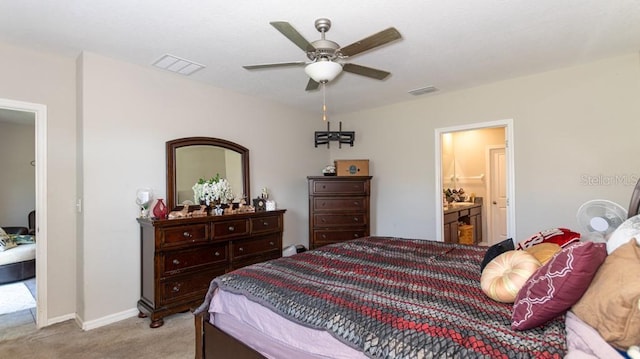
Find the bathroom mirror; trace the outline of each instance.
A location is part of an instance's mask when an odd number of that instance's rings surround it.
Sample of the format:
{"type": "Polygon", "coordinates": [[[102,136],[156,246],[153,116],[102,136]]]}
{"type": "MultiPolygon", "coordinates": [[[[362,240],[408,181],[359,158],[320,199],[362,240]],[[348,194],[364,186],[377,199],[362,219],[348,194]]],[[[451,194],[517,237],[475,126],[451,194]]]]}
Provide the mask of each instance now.
{"type": "Polygon", "coordinates": [[[167,208],[174,209],[183,203],[198,204],[194,197],[192,186],[201,178],[209,179],[219,174],[220,178],[226,178],[230,183],[234,194],[237,199],[243,196],[250,199],[249,150],[241,145],[222,139],[206,137],[187,137],[166,142],[167,196],[167,208]]]}

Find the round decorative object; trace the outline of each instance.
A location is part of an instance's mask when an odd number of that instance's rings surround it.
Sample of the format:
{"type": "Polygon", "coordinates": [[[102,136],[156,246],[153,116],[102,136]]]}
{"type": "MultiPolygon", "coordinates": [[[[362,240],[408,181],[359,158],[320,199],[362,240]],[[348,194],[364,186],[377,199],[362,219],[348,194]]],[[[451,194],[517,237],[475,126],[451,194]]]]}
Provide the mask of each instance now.
{"type": "Polygon", "coordinates": [[[526,249],[525,251],[532,255],[543,265],[547,263],[552,257],[562,249],[558,244],[546,242],[547,243],[540,243],[526,249]]]}
{"type": "Polygon", "coordinates": [[[514,302],[519,290],[523,287],[527,280],[541,265],[539,261],[531,254],[521,250],[513,250],[504,253],[493,259],[484,269],[481,276],[481,287],[484,293],[489,297],[499,302],[510,303],[514,302]]]}

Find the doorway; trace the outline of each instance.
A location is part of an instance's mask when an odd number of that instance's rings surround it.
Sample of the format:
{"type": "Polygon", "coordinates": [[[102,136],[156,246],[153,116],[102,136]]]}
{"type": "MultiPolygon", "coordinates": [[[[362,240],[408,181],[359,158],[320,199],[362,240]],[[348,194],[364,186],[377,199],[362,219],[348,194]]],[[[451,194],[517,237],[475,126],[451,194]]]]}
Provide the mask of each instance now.
{"type": "Polygon", "coordinates": [[[16,111],[18,114],[25,113],[35,118],[35,192],[35,209],[37,213],[35,227],[37,237],[36,246],[36,306],[37,310],[36,317],[36,326],[40,328],[47,325],[47,309],[46,305],[47,293],[47,217],[47,158],[46,154],[47,142],[47,109],[45,105],[5,99],[0,98],[0,109],[12,111],[16,111]]]}
{"type": "Polygon", "coordinates": [[[481,204],[482,212],[481,222],[477,222],[477,217],[472,221],[475,227],[473,231],[475,241],[483,245],[490,245],[497,242],[499,238],[515,237],[514,185],[513,146],[513,120],[504,120],[435,129],[435,157],[436,209],[435,213],[436,223],[436,238],[441,241],[449,240],[451,236],[450,230],[454,226],[447,226],[448,232],[444,227],[451,219],[452,213],[451,209],[446,210],[447,221],[445,221],[445,198],[443,194],[446,189],[459,191],[462,187],[464,191],[463,199],[475,198],[475,202],[481,204]]]}

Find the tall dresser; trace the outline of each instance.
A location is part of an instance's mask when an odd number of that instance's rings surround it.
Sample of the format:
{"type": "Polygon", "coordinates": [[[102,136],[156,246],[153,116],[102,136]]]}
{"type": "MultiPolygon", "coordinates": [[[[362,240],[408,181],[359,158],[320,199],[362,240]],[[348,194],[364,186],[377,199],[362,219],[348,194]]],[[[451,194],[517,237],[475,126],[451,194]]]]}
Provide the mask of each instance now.
{"type": "Polygon", "coordinates": [[[370,192],[371,176],[308,176],[309,207],[309,245],[311,249],[334,243],[370,236],[370,192]]]}
{"type": "Polygon", "coordinates": [[[249,213],[166,220],[139,219],[141,242],[141,296],[137,306],[140,312],[139,317],[150,317],[151,321],[150,327],[155,328],[163,325],[165,316],[195,308],[201,304],[212,279],[231,270],[282,256],[283,216],[285,210],[249,213]]]}

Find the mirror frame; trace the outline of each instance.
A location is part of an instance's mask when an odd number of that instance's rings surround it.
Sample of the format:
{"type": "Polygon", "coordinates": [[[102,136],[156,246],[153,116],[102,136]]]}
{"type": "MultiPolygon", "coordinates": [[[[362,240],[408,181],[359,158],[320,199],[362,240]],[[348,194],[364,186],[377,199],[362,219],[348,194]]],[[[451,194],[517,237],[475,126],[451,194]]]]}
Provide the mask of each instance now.
{"type": "Polygon", "coordinates": [[[199,146],[206,145],[219,147],[237,152],[241,155],[242,167],[242,172],[243,192],[248,200],[251,198],[250,193],[249,156],[249,150],[243,146],[227,140],[209,137],[188,137],[167,141],[166,144],[166,185],[167,207],[172,210],[176,208],[177,191],[176,186],[176,149],[189,146],[199,146]]]}

